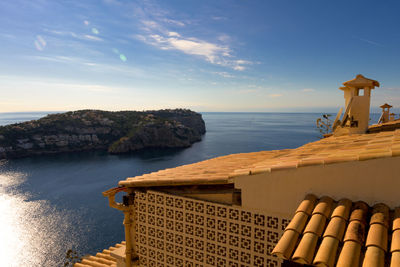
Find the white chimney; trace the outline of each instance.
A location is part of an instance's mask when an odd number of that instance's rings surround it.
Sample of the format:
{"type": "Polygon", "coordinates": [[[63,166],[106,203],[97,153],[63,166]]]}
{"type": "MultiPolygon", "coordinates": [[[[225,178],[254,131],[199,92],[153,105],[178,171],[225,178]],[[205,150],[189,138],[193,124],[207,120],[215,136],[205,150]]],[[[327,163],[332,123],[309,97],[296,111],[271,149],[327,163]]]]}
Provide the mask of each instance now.
{"type": "Polygon", "coordinates": [[[370,105],[371,90],[380,86],[378,81],[366,78],[360,74],[356,76],[356,78],[343,83],[344,87],[339,88],[344,91],[345,105],[345,112],[342,119],[338,120],[341,114],[338,115],[333,125],[334,135],[337,136],[348,134],[362,134],[367,132],[369,123],[370,105]]]}

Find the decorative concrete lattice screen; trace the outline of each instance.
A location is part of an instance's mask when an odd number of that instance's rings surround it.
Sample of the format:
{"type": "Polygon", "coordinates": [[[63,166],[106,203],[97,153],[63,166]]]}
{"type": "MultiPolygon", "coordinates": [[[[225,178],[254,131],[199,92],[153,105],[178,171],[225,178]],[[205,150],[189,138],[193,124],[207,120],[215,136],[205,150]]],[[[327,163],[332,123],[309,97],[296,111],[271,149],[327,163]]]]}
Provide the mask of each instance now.
{"type": "Polygon", "coordinates": [[[135,202],[136,206],[136,239],[137,245],[136,250],[139,257],[141,266],[177,266],[261,266],[276,267],[281,265],[281,261],[277,258],[269,255],[289,221],[285,218],[247,211],[239,207],[219,204],[152,191],[146,192],[136,192],[135,202]]]}

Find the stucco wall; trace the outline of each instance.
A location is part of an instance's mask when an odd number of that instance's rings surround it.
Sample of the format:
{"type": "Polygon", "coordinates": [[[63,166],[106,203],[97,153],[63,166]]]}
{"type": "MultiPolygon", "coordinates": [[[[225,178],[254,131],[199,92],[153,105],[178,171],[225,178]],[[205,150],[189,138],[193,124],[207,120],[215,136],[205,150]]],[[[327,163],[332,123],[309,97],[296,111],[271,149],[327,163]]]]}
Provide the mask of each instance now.
{"type": "Polygon", "coordinates": [[[394,157],[360,161],[303,167],[250,176],[241,176],[235,178],[235,188],[242,190],[242,207],[263,210],[270,212],[277,212],[289,216],[294,212],[297,206],[307,193],[312,193],[319,196],[327,195],[335,199],[348,198],[354,201],[362,200],[371,205],[379,202],[383,202],[393,208],[400,205],[400,157],[394,157]]]}
{"type": "Polygon", "coordinates": [[[351,133],[364,133],[367,131],[369,122],[370,99],[370,97],[366,96],[354,96],[353,99],[352,106],[349,112],[350,117],[354,117],[354,120],[358,121],[358,127],[352,128],[349,129],[351,133]]]}

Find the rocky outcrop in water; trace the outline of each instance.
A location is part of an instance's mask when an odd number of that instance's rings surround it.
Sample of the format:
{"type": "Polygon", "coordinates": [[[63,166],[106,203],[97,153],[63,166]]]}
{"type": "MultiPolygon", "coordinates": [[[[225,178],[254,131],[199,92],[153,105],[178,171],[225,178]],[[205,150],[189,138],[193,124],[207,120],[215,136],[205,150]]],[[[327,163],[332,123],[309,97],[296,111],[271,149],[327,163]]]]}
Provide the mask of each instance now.
{"type": "Polygon", "coordinates": [[[110,153],[123,153],[148,148],[177,148],[188,147],[193,143],[201,140],[201,135],[205,133],[205,124],[200,114],[189,110],[176,109],[174,110],[144,111],[145,112],[128,111],[112,112],[96,110],[83,110],[49,115],[41,119],[10,125],[0,126],[0,158],[9,158],[22,157],[41,154],[94,150],[106,150],[110,153]]]}

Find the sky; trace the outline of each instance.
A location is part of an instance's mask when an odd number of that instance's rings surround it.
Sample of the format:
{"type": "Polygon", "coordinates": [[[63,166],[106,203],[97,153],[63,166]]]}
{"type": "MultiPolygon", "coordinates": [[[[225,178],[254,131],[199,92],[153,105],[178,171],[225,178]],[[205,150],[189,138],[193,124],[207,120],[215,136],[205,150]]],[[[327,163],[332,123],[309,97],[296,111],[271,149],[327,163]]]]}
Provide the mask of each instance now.
{"type": "Polygon", "coordinates": [[[121,110],[140,110],[170,108],[188,108],[196,111],[259,112],[334,112],[344,105],[343,92],[338,89],[342,83],[360,74],[379,81],[382,87],[373,90],[371,104],[374,108],[386,102],[400,108],[400,1],[392,0],[379,1],[271,0],[210,1],[172,0],[2,0],[0,4],[0,112],[37,111],[60,111],[84,109],[121,110]]]}

